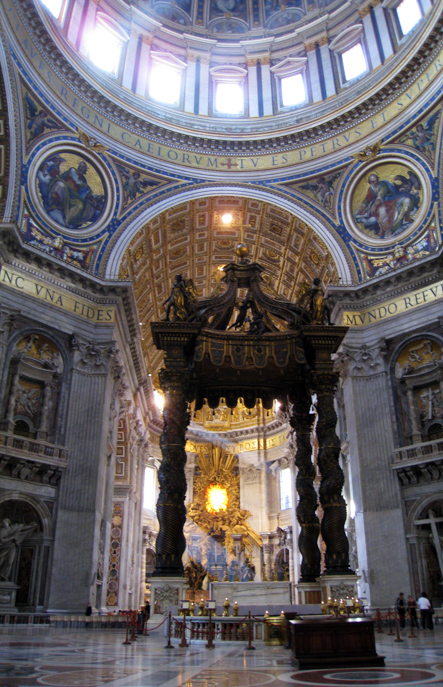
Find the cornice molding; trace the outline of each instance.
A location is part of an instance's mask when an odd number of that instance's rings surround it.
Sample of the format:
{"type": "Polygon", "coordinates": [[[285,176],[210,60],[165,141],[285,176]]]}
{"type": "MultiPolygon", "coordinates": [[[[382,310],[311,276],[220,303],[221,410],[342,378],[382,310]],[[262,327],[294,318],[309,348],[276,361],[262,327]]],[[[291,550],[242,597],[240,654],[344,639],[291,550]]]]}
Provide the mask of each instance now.
{"type": "Polygon", "coordinates": [[[359,310],[372,307],[415,289],[421,289],[441,280],[443,265],[443,245],[436,254],[381,276],[376,279],[370,280],[357,285],[347,286],[328,285],[327,292],[328,301],[333,309],[332,316],[333,321],[337,321],[340,310],[359,310]]]}

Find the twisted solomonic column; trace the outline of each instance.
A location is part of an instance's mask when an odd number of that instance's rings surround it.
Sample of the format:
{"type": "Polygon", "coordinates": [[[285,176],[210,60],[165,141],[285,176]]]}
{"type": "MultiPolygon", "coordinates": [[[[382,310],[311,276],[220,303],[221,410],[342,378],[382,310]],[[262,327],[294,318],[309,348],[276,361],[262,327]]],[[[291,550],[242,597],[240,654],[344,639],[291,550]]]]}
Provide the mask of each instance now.
{"type": "Polygon", "coordinates": [[[171,370],[161,369],[159,377],[165,400],[163,414],[164,426],[160,441],[162,460],[158,474],[160,489],[157,505],[157,515],[160,527],[156,543],[156,561],[155,576],[183,577],[182,557],[186,546],[183,530],[186,518],[185,498],[187,485],[186,486],[185,467],[186,463],[185,438],[186,430],[190,420],[190,415],[187,410],[186,391],[189,375],[185,370],[171,370]]]}
{"type": "Polygon", "coordinates": [[[317,494],[314,487],[315,469],[312,459],[311,430],[313,418],[310,414],[311,399],[306,390],[299,391],[290,398],[292,405],[290,420],[291,427],[296,431],[296,447],[295,464],[298,469],[296,480],[296,488],[299,500],[296,511],[298,522],[300,526],[300,533],[298,541],[299,550],[302,556],[300,583],[314,582],[320,574],[320,566],[321,556],[318,541],[320,530],[319,520],[316,514],[318,503],[317,494]]]}
{"type": "Polygon", "coordinates": [[[321,534],[326,546],[325,562],[326,566],[325,574],[353,574],[349,567],[349,543],[345,532],[346,512],[346,503],[342,495],[342,491],[344,483],[344,474],[339,464],[340,448],[340,441],[335,430],[337,422],[337,417],[334,406],[334,396],[339,377],[337,373],[325,371],[313,374],[315,388],[318,399],[317,405],[318,421],[316,428],[319,444],[318,464],[321,476],[320,495],[320,500],[324,513],[321,524],[321,534]]]}

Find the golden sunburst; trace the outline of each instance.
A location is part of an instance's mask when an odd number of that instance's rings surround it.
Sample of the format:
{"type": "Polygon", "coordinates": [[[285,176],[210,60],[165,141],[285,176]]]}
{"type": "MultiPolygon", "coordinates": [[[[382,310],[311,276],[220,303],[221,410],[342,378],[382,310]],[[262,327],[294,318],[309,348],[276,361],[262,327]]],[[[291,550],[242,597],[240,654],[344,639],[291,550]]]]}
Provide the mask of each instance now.
{"type": "Polygon", "coordinates": [[[228,505],[228,493],[226,488],[220,485],[215,484],[211,483],[207,488],[205,492],[206,510],[210,513],[217,513],[222,510],[226,510],[228,505]]]}

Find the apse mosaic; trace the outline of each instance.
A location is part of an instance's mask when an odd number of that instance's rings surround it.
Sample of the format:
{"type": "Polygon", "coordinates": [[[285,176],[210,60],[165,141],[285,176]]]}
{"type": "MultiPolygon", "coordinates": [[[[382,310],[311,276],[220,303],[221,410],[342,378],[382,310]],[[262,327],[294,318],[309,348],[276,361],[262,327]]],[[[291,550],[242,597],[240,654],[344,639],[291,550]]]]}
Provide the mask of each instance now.
{"type": "Polygon", "coordinates": [[[423,178],[417,168],[403,162],[392,160],[373,164],[370,169],[362,174],[350,192],[350,212],[348,218],[355,236],[364,242],[369,238],[380,244],[401,237],[409,230],[416,226],[423,215],[425,192],[423,186],[423,178]]]}
{"type": "Polygon", "coordinates": [[[44,211],[47,216],[60,227],[76,230],[87,228],[96,223],[103,215],[107,199],[104,182],[100,174],[91,161],[78,153],[67,150],[66,152],[59,151],[50,153],[40,162],[35,179],[37,193],[44,211]]]}

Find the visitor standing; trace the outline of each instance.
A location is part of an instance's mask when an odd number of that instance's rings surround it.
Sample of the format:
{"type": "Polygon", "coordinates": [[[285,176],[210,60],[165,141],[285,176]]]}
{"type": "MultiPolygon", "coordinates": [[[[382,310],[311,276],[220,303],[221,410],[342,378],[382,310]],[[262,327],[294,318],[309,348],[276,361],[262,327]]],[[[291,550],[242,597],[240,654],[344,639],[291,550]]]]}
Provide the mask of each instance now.
{"type": "Polygon", "coordinates": [[[405,621],[406,607],[404,599],[404,594],[405,593],[401,592],[398,597],[396,601],[396,608],[399,618],[400,626],[401,630],[405,628],[405,621]]]}
{"type": "Polygon", "coordinates": [[[416,610],[417,608],[417,604],[414,598],[410,595],[408,595],[408,599],[407,606],[411,622],[411,627],[416,627],[418,630],[420,626],[417,618],[417,614],[416,610]]]}
{"type": "Polygon", "coordinates": [[[429,618],[432,625],[432,618],[431,613],[432,605],[426,593],[427,592],[422,592],[422,594],[417,601],[418,606],[420,610],[422,627],[424,629],[434,629],[429,627],[429,618]]]}

